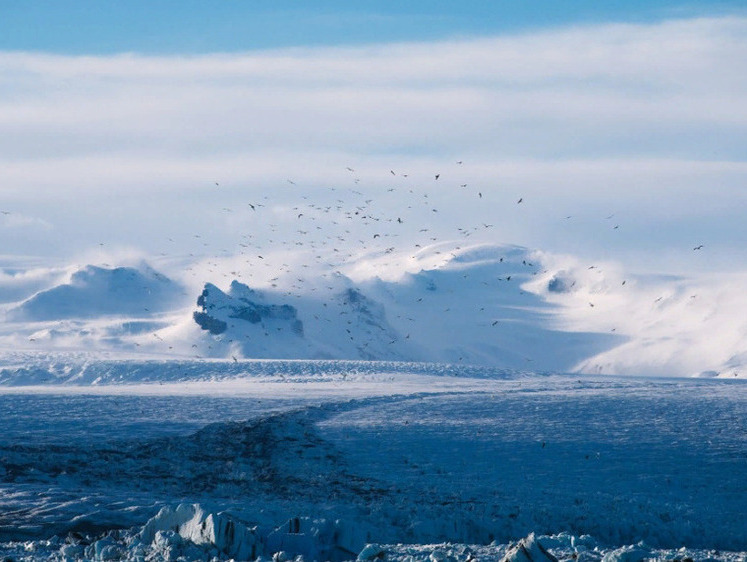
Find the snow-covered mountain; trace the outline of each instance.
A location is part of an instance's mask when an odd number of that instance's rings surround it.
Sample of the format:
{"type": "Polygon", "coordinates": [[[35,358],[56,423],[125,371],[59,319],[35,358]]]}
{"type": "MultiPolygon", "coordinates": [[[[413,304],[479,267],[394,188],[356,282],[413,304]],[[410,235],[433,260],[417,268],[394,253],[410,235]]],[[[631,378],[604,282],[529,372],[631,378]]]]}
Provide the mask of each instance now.
{"type": "Polygon", "coordinates": [[[200,274],[208,277],[200,286],[173,280],[147,266],[111,268],[89,266],[74,273],[69,281],[46,289],[21,302],[6,307],[6,322],[0,325],[0,347],[9,350],[93,350],[159,357],[230,359],[332,359],[436,362],[546,371],[570,371],[618,374],[692,375],[746,377],[747,317],[742,276],[698,281],[668,277],[642,277],[626,274],[613,263],[584,264],[570,257],[547,254],[515,246],[438,244],[408,254],[383,253],[364,256],[338,269],[275,268],[267,255],[267,269],[244,274],[234,266],[227,273],[215,265],[200,274]]]}
{"type": "Polygon", "coordinates": [[[569,370],[576,362],[609,348],[616,338],[605,334],[569,332],[552,329],[552,307],[521,286],[542,268],[525,248],[496,246],[471,248],[442,254],[441,250],[426,251],[420,256],[429,267],[390,281],[375,277],[357,282],[339,272],[320,291],[309,290],[253,289],[234,280],[226,292],[209,282],[197,300],[198,309],[192,317],[202,330],[202,342],[210,340],[209,349],[203,344],[199,348],[211,356],[232,354],[244,357],[309,358],[426,361],[548,370],[569,370]],[[428,261],[439,255],[442,262],[435,266],[428,261]]]}
{"type": "Polygon", "coordinates": [[[106,268],[89,265],[73,273],[69,282],[39,292],[9,310],[7,316],[10,321],[43,321],[79,318],[95,318],[105,316],[142,316],[146,313],[164,312],[172,309],[179,300],[182,291],[177,283],[147,266],[139,268],[128,267],[106,268]]]}

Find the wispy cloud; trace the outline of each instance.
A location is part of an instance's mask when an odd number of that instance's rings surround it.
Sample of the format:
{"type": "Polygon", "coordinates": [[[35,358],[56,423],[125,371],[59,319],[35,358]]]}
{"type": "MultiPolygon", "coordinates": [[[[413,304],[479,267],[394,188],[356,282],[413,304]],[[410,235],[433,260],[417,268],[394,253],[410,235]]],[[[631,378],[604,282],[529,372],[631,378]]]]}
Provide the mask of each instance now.
{"type": "Polygon", "coordinates": [[[0,215],[0,229],[39,229],[47,231],[53,229],[53,225],[47,221],[41,218],[16,213],[12,213],[8,211],[3,211],[0,215]]]}
{"type": "Polygon", "coordinates": [[[44,267],[34,268],[0,268],[0,303],[19,301],[32,295],[38,291],[46,289],[56,284],[66,281],[70,274],[70,270],[66,268],[44,267]]]}

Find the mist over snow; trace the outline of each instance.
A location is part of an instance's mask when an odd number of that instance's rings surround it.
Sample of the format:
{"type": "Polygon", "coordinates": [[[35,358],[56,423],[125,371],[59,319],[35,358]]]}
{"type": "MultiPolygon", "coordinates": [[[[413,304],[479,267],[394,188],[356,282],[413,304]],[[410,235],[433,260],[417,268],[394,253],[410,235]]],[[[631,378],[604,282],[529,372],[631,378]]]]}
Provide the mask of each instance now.
{"type": "Polygon", "coordinates": [[[141,314],[145,312],[162,312],[171,308],[179,300],[180,288],[169,279],[146,266],[143,271],[122,267],[108,269],[90,265],[72,274],[69,283],[58,285],[50,289],[39,292],[7,312],[7,318],[12,321],[39,321],[84,318],[107,316],[129,316],[141,314]]]}
{"type": "Polygon", "coordinates": [[[575,258],[506,245],[468,244],[456,241],[436,243],[407,252],[385,250],[346,261],[337,268],[324,261],[303,262],[306,252],[270,254],[238,259],[212,260],[181,271],[182,280],[174,280],[148,266],[112,268],[87,266],[72,273],[68,280],[7,306],[0,341],[4,353],[96,352],[123,358],[152,357],[182,359],[332,359],[434,362],[544,371],[636,375],[745,377],[747,305],[743,295],[744,275],[731,274],[699,280],[668,276],[630,275],[614,262],[586,263],[575,258]],[[196,273],[213,281],[186,280],[196,273]]]}
{"type": "Polygon", "coordinates": [[[744,289],[747,283],[747,275],[743,273],[714,274],[695,279],[660,275],[632,276],[623,272],[617,264],[603,263],[588,265],[571,258],[548,257],[553,266],[547,272],[525,287],[562,308],[556,319],[562,329],[614,333],[629,340],[582,361],[573,368],[579,372],[636,375],[646,374],[664,376],[676,373],[682,375],[743,377],[747,358],[747,300],[744,289]]]}
{"type": "Polygon", "coordinates": [[[39,291],[63,282],[69,277],[70,273],[67,268],[39,267],[26,263],[19,263],[15,259],[11,264],[4,264],[0,272],[0,306],[4,306],[4,303],[11,303],[30,296],[39,291]]]}

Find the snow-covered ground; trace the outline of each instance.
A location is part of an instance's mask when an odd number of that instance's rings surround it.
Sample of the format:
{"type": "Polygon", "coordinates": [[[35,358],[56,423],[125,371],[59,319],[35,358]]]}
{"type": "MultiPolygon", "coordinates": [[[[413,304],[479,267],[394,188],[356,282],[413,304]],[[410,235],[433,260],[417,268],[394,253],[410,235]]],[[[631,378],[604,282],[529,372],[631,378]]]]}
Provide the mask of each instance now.
{"type": "Polygon", "coordinates": [[[614,377],[559,375],[446,365],[324,361],[88,361],[83,369],[70,357],[54,366],[51,356],[35,358],[55,377],[42,380],[7,363],[2,370],[0,438],[0,551],[16,559],[82,558],[137,559],[251,559],[262,557],[342,560],[351,558],[405,560],[522,559],[507,546],[521,539],[530,551],[586,560],[697,559],[744,560],[747,549],[747,488],[747,385],[738,380],[614,377]]]}

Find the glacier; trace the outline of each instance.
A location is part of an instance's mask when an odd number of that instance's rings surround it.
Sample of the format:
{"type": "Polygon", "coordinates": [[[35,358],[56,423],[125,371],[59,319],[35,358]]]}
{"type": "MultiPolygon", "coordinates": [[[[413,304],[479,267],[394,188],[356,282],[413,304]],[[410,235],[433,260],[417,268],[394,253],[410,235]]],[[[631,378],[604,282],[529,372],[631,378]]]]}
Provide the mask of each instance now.
{"type": "Polygon", "coordinates": [[[531,547],[530,533],[558,559],[617,560],[650,558],[740,560],[747,548],[744,518],[747,387],[739,380],[563,375],[473,367],[358,361],[186,361],[181,364],[152,360],[140,364],[117,361],[89,364],[96,376],[49,379],[41,385],[0,385],[3,419],[0,440],[0,553],[25,559],[226,559],[344,560],[379,556],[394,560],[504,559],[521,540],[531,547]]]}

